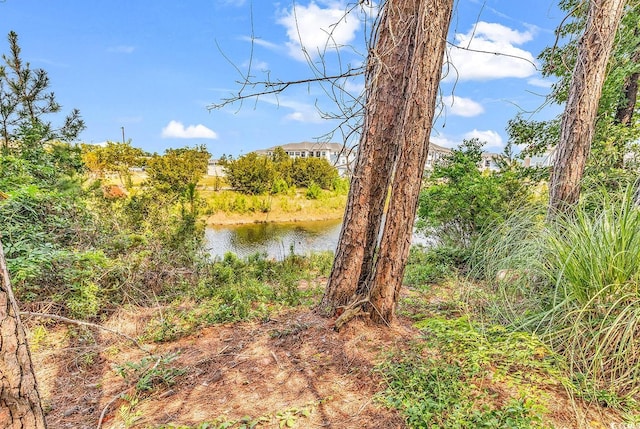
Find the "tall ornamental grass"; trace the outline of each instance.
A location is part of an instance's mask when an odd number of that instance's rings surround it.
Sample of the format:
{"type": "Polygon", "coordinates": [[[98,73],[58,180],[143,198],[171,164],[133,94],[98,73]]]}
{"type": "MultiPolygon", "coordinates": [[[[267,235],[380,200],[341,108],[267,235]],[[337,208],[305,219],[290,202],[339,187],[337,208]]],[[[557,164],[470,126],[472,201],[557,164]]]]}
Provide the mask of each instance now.
{"type": "Polygon", "coordinates": [[[493,284],[499,297],[494,304],[497,314],[519,327],[523,326],[535,331],[550,343],[555,350],[565,355],[576,379],[597,390],[605,390],[621,395],[638,395],[640,391],[640,212],[633,187],[629,187],[620,195],[611,195],[604,192],[587,196],[571,215],[557,217],[550,223],[545,223],[539,213],[525,212],[519,214],[480,240],[474,256],[474,273],[493,284]]]}

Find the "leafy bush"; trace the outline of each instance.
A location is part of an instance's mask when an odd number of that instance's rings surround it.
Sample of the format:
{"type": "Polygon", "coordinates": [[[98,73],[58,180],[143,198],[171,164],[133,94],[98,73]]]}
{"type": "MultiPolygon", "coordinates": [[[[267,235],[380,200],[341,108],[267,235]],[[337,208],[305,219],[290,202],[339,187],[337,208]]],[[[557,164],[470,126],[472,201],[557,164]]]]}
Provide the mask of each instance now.
{"type": "Polygon", "coordinates": [[[273,161],[267,157],[259,155],[255,152],[251,152],[236,159],[227,161],[223,165],[227,179],[234,190],[248,194],[262,194],[271,190],[276,176],[276,171],[273,161]]]}
{"type": "Polygon", "coordinates": [[[466,259],[466,255],[464,251],[458,248],[442,246],[431,248],[426,248],[419,246],[413,246],[410,251],[409,258],[405,270],[404,279],[404,283],[413,286],[421,286],[441,281],[452,275],[456,269],[462,265],[466,259]]]}
{"type": "Polygon", "coordinates": [[[306,198],[309,199],[317,199],[320,197],[321,193],[322,190],[320,186],[314,182],[311,182],[305,194],[306,198]]]}
{"type": "Polygon", "coordinates": [[[325,159],[311,157],[291,159],[281,148],[276,148],[276,153],[271,158],[259,155],[254,152],[242,156],[235,160],[225,160],[223,164],[227,178],[231,186],[237,191],[248,194],[263,194],[269,192],[273,194],[287,193],[291,187],[309,187],[314,183],[322,189],[331,189],[338,178],[338,170],[325,159]]]}
{"type": "Polygon", "coordinates": [[[526,201],[529,195],[529,182],[521,179],[513,169],[506,169],[498,173],[481,172],[478,168],[482,153],[482,144],[475,139],[465,141],[461,149],[454,149],[451,155],[441,163],[436,165],[433,172],[428,178],[420,197],[418,213],[420,227],[431,232],[445,244],[465,247],[470,246],[477,236],[485,229],[503,220],[526,201]]]}

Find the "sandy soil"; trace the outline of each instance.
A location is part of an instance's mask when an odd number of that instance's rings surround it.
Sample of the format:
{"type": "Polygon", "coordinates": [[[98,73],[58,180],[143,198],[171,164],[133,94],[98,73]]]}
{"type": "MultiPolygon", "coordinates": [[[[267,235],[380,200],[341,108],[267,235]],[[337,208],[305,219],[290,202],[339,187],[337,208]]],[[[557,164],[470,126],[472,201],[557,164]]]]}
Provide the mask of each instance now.
{"type": "MultiPolygon", "coordinates": [[[[356,321],[338,333],[329,326],[331,322],[307,310],[298,310],[279,315],[277,320],[219,326],[202,330],[196,335],[153,347],[153,354],[181,353],[170,365],[187,370],[173,386],[159,389],[156,393],[141,398],[133,410],[138,416],[133,427],[156,427],[164,424],[193,425],[223,416],[232,421],[246,416],[263,417],[262,427],[278,427],[283,419],[291,415],[294,427],[355,428],[404,428],[402,418],[396,413],[380,407],[373,397],[380,388],[381,380],[371,372],[384,350],[405,346],[416,334],[407,322],[395,324],[391,329],[364,326],[363,322],[356,321]]],[[[95,332],[97,343],[85,345],[82,338],[69,338],[64,327],[48,333],[51,344],[36,348],[33,354],[44,401],[48,409],[47,422],[51,428],[95,428],[106,405],[123,393],[133,394],[133,389],[112,369],[117,365],[139,361],[146,353],[108,334],[95,332]]],[[[126,410],[129,402],[116,398],[107,408],[103,428],[125,428],[122,408],[126,410]]],[[[119,315],[118,329],[131,335],[140,330],[150,315],[138,310],[136,315],[119,315]]]]}
{"type": "MultiPolygon", "coordinates": [[[[204,329],[193,335],[168,343],[144,344],[145,352],[118,336],[99,330],[87,330],[56,325],[39,334],[30,320],[32,353],[50,428],[97,428],[102,416],[102,428],[155,428],[167,425],[194,427],[205,421],[239,420],[246,416],[260,420],[259,428],[279,428],[288,423],[297,428],[377,428],[388,429],[405,427],[402,417],[397,412],[383,408],[374,396],[385,388],[381,379],[372,368],[383,359],[387,351],[409,348],[420,335],[408,319],[399,317],[390,328],[368,325],[356,319],[337,333],[333,328],[333,320],[320,317],[307,308],[292,309],[266,321],[221,325],[204,329]],[[150,353],[156,356],[179,353],[170,366],[184,370],[171,386],[161,385],[150,393],[136,394],[132,384],[116,373],[115,367],[138,362],[150,353]]],[[[620,418],[569,398],[564,390],[551,387],[544,393],[549,396],[551,428],[608,428],[620,418]]],[[[163,308],[150,309],[133,308],[115,313],[104,325],[131,336],[143,334],[146,323],[163,308]]],[[[507,398],[515,387],[494,385],[499,397],[507,398]]],[[[485,379],[478,383],[494,383],[485,379]]]]}

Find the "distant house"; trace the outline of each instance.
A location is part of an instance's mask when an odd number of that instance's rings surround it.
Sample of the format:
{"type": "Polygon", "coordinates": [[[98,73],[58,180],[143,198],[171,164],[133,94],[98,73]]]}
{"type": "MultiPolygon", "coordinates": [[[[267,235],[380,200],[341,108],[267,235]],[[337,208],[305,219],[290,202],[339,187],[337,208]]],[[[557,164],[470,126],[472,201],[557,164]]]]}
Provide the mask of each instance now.
{"type": "MultiPolygon", "coordinates": [[[[433,143],[430,143],[429,150],[425,167],[427,169],[433,169],[434,165],[441,160],[452,154],[452,150],[448,148],[437,145],[433,143]]],[[[498,163],[496,161],[503,157],[503,155],[489,152],[483,152],[481,161],[478,165],[478,168],[482,171],[486,170],[493,171],[499,171],[498,163]]]]}
{"type": "Polygon", "coordinates": [[[550,167],[554,164],[555,151],[555,147],[548,150],[543,153],[531,156],[532,155],[527,155],[523,160],[523,167],[550,167]]]}
{"type": "Polygon", "coordinates": [[[451,149],[437,145],[433,143],[429,143],[429,148],[427,158],[425,165],[425,169],[433,169],[434,165],[440,160],[452,153],[451,149]]]}
{"type": "Polygon", "coordinates": [[[219,177],[225,177],[226,175],[223,166],[219,164],[219,160],[211,159],[209,159],[208,164],[207,174],[208,176],[219,177]]]}
{"type": "Polygon", "coordinates": [[[489,170],[490,171],[497,171],[501,169],[498,165],[497,160],[504,158],[504,155],[495,153],[487,152],[483,152],[481,155],[482,158],[479,167],[481,171],[489,170]]]}
{"type": "Polygon", "coordinates": [[[272,156],[278,147],[282,148],[291,158],[324,158],[337,168],[340,175],[342,176],[351,174],[356,156],[356,151],[338,143],[314,142],[302,142],[298,143],[292,143],[280,145],[261,150],[255,150],[256,153],[268,156],[272,156]]]}

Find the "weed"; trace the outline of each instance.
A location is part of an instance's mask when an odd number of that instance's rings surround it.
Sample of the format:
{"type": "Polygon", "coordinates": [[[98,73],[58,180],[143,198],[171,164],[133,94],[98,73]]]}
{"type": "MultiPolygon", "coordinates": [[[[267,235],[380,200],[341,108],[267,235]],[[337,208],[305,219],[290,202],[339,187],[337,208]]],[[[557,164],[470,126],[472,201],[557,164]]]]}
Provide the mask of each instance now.
{"type": "Polygon", "coordinates": [[[392,355],[377,368],[387,382],[387,389],[378,397],[382,402],[391,407],[401,410],[409,426],[415,428],[543,428],[542,417],[546,412],[543,400],[545,394],[536,386],[561,384],[562,373],[557,369],[558,359],[540,340],[528,333],[510,333],[498,325],[481,331],[465,317],[449,320],[433,317],[416,324],[424,333],[423,341],[417,344],[408,352],[392,355]],[[504,389],[495,384],[497,380],[514,390],[501,393],[504,389]]]}
{"type": "Polygon", "coordinates": [[[129,383],[134,386],[137,392],[143,393],[147,393],[156,389],[160,386],[168,387],[174,384],[177,377],[185,373],[186,369],[173,367],[169,364],[177,358],[178,353],[173,353],[163,356],[149,356],[143,357],[139,362],[127,362],[122,365],[116,366],[115,371],[119,375],[129,383]]]}
{"type": "Polygon", "coordinates": [[[125,428],[129,428],[133,427],[136,423],[140,421],[142,417],[142,411],[135,409],[139,402],[139,398],[134,395],[123,395],[122,399],[126,401],[126,403],[121,405],[118,411],[118,415],[123,422],[125,428]]]}

